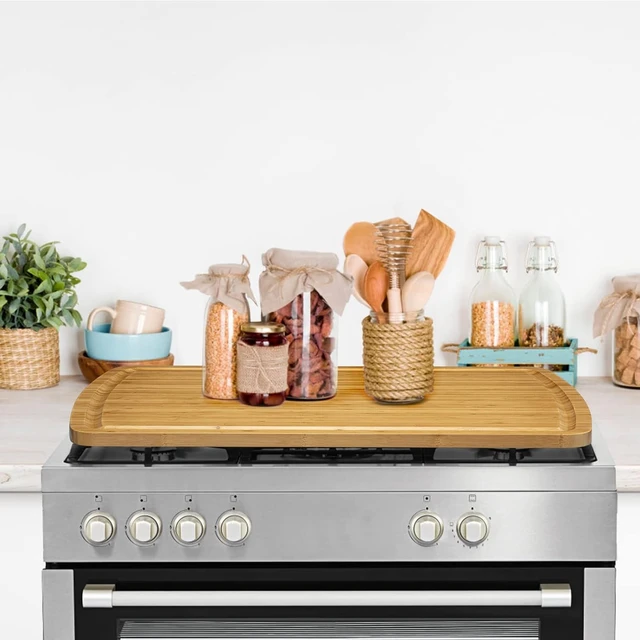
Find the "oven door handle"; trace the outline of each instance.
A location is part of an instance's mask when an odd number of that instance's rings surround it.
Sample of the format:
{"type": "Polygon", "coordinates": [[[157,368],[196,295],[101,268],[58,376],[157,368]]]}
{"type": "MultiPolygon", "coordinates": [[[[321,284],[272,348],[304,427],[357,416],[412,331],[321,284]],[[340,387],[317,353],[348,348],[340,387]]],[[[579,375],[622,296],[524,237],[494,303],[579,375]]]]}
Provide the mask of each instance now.
{"type": "Polygon", "coordinates": [[[313,607],[399,606],[426,607],[521,607],[570,608],[573,601],[570,584],[542,584],[539,590],[505,590],[379,591],[118,591],[113,584],[101,585],[86,585],[83,590],[82,601],[84,608],[145,607],[294,607],[302,606],[313,607]]]}

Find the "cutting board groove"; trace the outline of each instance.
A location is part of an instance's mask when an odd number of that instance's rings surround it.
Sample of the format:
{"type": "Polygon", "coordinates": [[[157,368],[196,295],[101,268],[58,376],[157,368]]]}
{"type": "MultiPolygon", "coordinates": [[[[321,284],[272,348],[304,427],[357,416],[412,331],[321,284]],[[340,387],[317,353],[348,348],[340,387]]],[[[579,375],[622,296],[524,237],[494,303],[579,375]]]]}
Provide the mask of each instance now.
{"type": "Polygon", "coordinates": [[[206,446],[233,447],[428,447],[561,448],[585,446],[591,442],[591,416],[585,401],[575,389],[551,372],[530,368],[435,368],[435,391],[421,404],[397,406],[376,403],[364,394],[362,368],[340,368],[339,391],[334,399],[321,402],[289,401],[279,407],[247,407],[235,401],[214,401],[201,396],[201,367],[134,368],[126,367],[107,372],[83,391],[73,407],[70,422],[70,436],[74,443],[89,446],[206,446]]]}

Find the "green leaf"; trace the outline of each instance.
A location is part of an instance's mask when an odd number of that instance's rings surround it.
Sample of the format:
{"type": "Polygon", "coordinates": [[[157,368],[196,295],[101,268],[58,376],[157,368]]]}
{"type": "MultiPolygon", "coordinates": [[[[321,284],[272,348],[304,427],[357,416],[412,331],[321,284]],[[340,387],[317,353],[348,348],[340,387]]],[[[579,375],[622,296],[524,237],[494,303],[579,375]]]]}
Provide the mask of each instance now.
{"type": "Polygon", "coordinates": [[[10,314],[15,314],[17,311],[21,304],[21,300],[19,298],[15,298],[9,305],[8,310],[10,314]]]}
{"type": "Polygon", "coordinates": [[[77,304],[77,295],[74,291],[68,298],[64,304],[65,308],[70,309],[74,308],[77,304]]]}
{"type": "Polygon", "coordinates": [[[4,264],[0,263],[0,275],[3,279],[7,279],[9,276],[8,268],[6,264],[4,264]]]}
{"type": "Polygon", "coordinates": [[[17,271],[9,264],[7,264],[6,267],[8,274],[9,277],[15,280],[19,279],[19,275],[17,271]]]}
{"type": "Polygon", "coordinates": [[[4,286],[5,286],[6,280],[0,279],[0,290],[1,292],[4,286]]]}
{"type": "Polygon", "coordinates": [[[78,327],[80,327],[82,322],[82,316],[77,310],[73,309],[70,312],[78,327]]]}
{"type": "Polygon", "coordinates": [[[42,258],[37,248],[34,257],[34,259],[36,266],[40,269],[44,271],[46,269],[46,265],[44,260],[42,258]]]}
{"type": "Polygon", "coordinates": [[[26,224],[24,223],[20,225],[17,231],[17,236],[20,237],[23,235],[26,229],[26,224]]]}
{"type": "Polygon", "coordinates": [[[65,324],[69,326],[73,326],[74,324],[74,319],[72,315],[69,310],[63,308],[62,313],[62,317],[64,318],[65,324]]]}
{"type": "Polygon", "coordinates": [[[49,281],[45,280],[38,285],[34,291],[34,294],[38,294],[43,292],[46,288],[49,281]]]}
{"type": "Polygon", "coordinates": [[[6,297],[2,296],[0,296],[0,311],[6,305],[7,301],[6,297]]]}

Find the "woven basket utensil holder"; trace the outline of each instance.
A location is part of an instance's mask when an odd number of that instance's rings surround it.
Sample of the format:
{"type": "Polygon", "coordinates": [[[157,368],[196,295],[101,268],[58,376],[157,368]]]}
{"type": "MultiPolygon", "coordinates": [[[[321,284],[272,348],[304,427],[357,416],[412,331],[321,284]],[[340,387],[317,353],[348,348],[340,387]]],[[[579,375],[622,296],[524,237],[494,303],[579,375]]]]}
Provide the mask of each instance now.
{"type": "Polygon", "coordinates": [[[46,328],[38,331],[30,329],[0,329],[0,388],[18,390],[40,389],[55,386],[60,382],[60,358],[58,329],[52,328],[46,328]]]}
{"type": "Polygon", "coordinates": [[[362,322],[363,332],[363,352],[365,387],[366,393],[379,401],[387,403],[411,403],[421,401],[427,393],[433,390],[434,374],[433,323],[432,318],[399,324],[385,323],[380,325],[367,316],[362,322]]]}

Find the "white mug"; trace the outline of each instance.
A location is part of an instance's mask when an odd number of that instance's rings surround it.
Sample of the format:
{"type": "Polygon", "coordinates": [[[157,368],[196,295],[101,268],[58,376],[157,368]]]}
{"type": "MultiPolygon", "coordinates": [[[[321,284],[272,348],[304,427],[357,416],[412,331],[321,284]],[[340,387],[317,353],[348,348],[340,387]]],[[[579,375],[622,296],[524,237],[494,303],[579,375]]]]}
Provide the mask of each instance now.
{"type": "Polygon", "coordinates": [[[137,334],[158,333],[162,331],[165,314],[164,309],[130,301],[118,300],[114,308],[104,306],[94,309],[90,314],[87,321],[87,327],[91,332],[97,314],[105,312],[111,315],[112,320],[110,332],[118,334],[137,334]]]}

